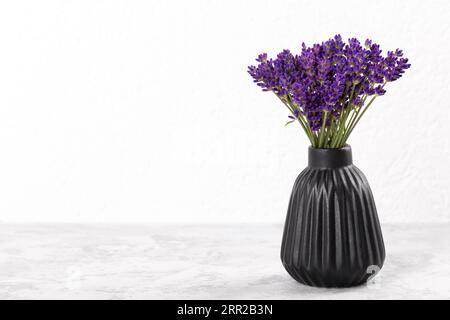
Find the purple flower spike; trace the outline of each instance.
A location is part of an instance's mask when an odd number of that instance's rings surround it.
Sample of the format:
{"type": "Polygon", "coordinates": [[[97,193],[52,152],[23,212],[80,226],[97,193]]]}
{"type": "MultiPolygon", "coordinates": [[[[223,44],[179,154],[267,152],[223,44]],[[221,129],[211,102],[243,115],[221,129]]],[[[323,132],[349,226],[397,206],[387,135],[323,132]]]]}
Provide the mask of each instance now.
{"type": "Polygon", "coordinates": [[[384,57],[379,45],[368,39],[362,44],[357,38],[350,38],[346,44],[340,35],[319,44],[314,44],[309,47],[302,42],[300,54],[294,54],[289,50],[282,50],[273,61],[264,53],[257,57],[257,66],[248,66],[248,71],[255,83],[265,91],[273,91],[291,111],[289,118],[299,120],[314,147],[327,148],[337,148],[343,146],[362,114],[361,109],[366,110],[377,96],[383,96],[386,92],[385,85],[400,78],[410,66],[407,58],[403,57],[403,50],[388,51],[384,57]]]}
{"type": "MultiPolygon", "coordinates": [[[[267,54],[260,54],[256,60],[258,65],[249,67],[248,71],[258,85],[265,91],[272,91],[281,98],[288,98],[305,120],[313,132],[318,131],[322,126],[324,114],[329,114],[338,120],[347,108],[361,107],[367,96],[376,95],[380,96],[385,94],[384,84],[399,79],[410,66],[408,59],[403,57],[402,50],[389,51],[385,57],[382,56],[380,46],[367,39],[363,45],[355,38],[350,38],[346,44],[339,34],[334,37],[320,44],[315,44],[308,48],[303,42],[300,54],[295,55],[288,50],[284,50],[273,60],[268,58],[267,54]]],[[[332,121],[328,120],[325,125],[331,125],[332,121]]]]}

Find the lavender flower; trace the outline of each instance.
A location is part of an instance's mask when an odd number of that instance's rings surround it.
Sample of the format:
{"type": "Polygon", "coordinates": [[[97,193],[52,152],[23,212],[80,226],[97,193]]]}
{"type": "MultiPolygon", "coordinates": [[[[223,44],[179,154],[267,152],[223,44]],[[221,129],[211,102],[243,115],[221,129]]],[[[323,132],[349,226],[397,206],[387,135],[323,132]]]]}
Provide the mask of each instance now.
{"type": "Polygon", "coordinates": [[[403,58],[403,50],[389,51],[383,58],[380,46],[368,39],[364,42],[364,46],[355,38],[350,38],[346,44],[339,34],[327,41],[308,47],[302,43],[301,54],[295,55],[288,50],[284,50],[274,59],[269,59],[265,53],[258,56],[256,66],[249,66],[248,71],[257,85],[261,87],[263,91],[273,91],[287,107],[291,113],[290,118],[298,120],[314,147],[325,148],[338,148],[343,146],[354,127],[366,110],[377,96],[385,95],[385,84],[399,79],[410,66],[407,58],[403,58]]]}

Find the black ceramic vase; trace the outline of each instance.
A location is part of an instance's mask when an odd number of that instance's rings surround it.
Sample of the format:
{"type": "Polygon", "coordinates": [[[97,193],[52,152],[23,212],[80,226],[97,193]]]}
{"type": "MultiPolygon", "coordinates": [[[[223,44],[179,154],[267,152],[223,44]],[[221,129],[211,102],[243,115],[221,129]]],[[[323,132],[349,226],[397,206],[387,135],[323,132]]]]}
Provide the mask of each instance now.
{"type": "Polygon", "coordinates": [[[362,284],[382,267],[385,257],[384,244],[374,201],[369,185],[364,175],[352,162],[352,151],[349,145],[339,149],[323,149],[309,148],[308,166],[296,179],[290,199],[284,230],[281,252],[281,259],[286,270],[295,280],[307,285],[321,287],[348,287],[362,284]]]}

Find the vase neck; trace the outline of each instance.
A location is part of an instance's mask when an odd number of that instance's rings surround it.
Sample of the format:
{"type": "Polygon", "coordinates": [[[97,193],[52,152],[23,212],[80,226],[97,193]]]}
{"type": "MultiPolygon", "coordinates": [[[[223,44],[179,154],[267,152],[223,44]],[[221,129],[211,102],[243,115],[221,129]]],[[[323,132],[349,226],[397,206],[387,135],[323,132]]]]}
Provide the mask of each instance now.
{"type": "Polygon", "coordinates": [[[345,145],[344,147],[335,149],[324,149],[314,148],[311,146],[309,147],[308,160],[308,166],[311,168],[318,168],[327,169],[343,167],[348,166],[352,164],[352,153],[350,145],[345,145]]]}

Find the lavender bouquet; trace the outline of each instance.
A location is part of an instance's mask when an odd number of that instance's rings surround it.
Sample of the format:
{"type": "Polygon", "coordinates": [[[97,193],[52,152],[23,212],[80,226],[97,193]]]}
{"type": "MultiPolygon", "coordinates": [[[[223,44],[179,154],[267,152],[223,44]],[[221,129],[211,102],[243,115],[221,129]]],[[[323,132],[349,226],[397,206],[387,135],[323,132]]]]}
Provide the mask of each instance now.
{"type": "Polygon", "coordinates": [[[262,91],[272,91],[280,99],[290,112],[290,120],[287,124],[298,121],[314,148],[340,148],[344,146],[348,138],[366,111],[377,97],[385,94],[386,83],[398,80],[409,66],[408,59],[403,57],[402,50],[388,51],[386,56],[382,56],[380,46],[367,39],[363,47],[357,39],[349,39],[347,44],[343,41],[340,35],[336,35],[333,39],[308,47],[303,43],[300,55],[293,55],[289,50],[284,50],[277,55],[276,59],[269,59],[266,54],[260,54],[256,60],[258,65],[248,67],[248,71],[262,91]]]}

